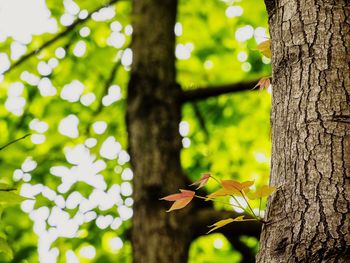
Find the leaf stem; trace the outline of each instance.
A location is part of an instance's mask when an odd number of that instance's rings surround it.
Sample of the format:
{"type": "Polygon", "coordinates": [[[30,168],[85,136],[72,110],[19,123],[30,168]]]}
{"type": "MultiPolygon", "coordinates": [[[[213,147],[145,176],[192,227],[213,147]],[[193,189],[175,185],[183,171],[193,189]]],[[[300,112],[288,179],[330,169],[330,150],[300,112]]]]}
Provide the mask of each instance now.
{"type": "Polygon", "coordinates": [[[240,191],[242,196],[247,204],[249,209],[250,209],[250,210],[252,214],[252,215],[256,220],[261,221],[261,220],[260,216],[256,216],[252,208],[249,203],[247,198],[244,192],[245,191],[240,191]]]}
{"type": "Polygon", "coordinates": [[[221,184],[221,182],[216,178],[210,174],[210,177],[214,179],[220,186],[221,184]]]}
{"type": "Polygon", "coordinates": [[[238,207],[244,211],[245,212],[249,214],[254,217],[254,215],[250,213],[252,212],[248,211],[248,209],[243,207],[243,206],[234,195],[230,195],[235,201],[238,205],[238,207]]]}
{"type": "Polygon", "coordinates": [[[194,196],[200,199],[202,199],[206,201],[210,200],[211,201],[220,203],[238,208],[243,209],[240,207],[227,202],[225,202],[211,198],[201,196],[195,195],[194,196]]]}

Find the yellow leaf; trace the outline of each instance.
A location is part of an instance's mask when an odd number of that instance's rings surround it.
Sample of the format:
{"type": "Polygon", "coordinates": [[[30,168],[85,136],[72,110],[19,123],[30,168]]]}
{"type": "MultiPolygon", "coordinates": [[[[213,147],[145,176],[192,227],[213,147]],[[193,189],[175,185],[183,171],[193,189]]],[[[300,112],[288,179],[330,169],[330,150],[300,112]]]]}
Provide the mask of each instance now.
{"type": "Polygon", "coordinates": [[[234,219],[232,218],[230,218],[222,220],[219,221],[208,227],[212,227],[212,229],[210,229],[207,233],[207,234],[210,233],[215,230],[235,221],[244,221],[244,214],[243,216],[239,216],[234,219]]]}
{"type": "Polygon", "coordinates": [[[255,199],[259,199],[265,197],[266,197],[272,194],[276,189],[275,187],[271,186],[264,185],[264,186],[257,188],[256,191],[251,193],[247,194],[248,198],[253,200],[255,199]]]}
{"type": "Polygon", "coordinates": [[[234,221],[234,219],[230,218],[222,220],[221,220],[217,222],[210,226],[208,226],[213,228],[211,229],[207,232],[207,234],[212,232],[213,231],[226,225],[234,221]]]}
{"type": "Polygon", "coordinates": [[[257,46],[257,50],[259,50],[265,57],[270,58],[271,58],[272,54],[271,53],[271,40],[269,39],[267,40],[262,42],[257,46]]]}
{"type": "Polygon", "coordinates": [[[240,216],[239,216],[234,219],[234,221],[244,221],[244,215],[240,216]]]}

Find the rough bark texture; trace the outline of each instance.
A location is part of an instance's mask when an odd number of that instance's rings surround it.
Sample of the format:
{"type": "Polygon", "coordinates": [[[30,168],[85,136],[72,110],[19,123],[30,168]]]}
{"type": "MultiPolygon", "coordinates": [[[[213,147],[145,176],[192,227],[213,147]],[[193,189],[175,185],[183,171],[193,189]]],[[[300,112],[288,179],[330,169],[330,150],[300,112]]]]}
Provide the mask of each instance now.
{"type": "Polygon", "coordinates": [[[184,185],[180,163],[181,139],[178,130],[181,114],[179,100],[180,89],[175,80],[175,62],[174,51],[175,39],[174,30],[177,2],[176,0],[134,0],[133,5],[133,40],[132,44],[133,56],[133,65],[128,90],[127,116],[129,139],[129,150],[132,157],[132,163],[134,175],[134,211],[132,235],[133,253],[133,262],[173,262],[177,263],[186,262],[188,247],[190,243],[189,232],[183,219],[186,211],[178,213],[166,213],[165,202],[160,202],[158,198],[175,192],[184,185]]]}
{"type": "Polygon", "coordinates": [[[267,217],[268,223],[262,228],[261,247],[257,261],[270,263],[277,262],[350,262],[350,2],[346,0],[266,0],[269,17],[269,21],[272,44],[273,91],[272,122],[273,135],[271,184],[278,187],[277,192],[269,200],[267,217]]]}

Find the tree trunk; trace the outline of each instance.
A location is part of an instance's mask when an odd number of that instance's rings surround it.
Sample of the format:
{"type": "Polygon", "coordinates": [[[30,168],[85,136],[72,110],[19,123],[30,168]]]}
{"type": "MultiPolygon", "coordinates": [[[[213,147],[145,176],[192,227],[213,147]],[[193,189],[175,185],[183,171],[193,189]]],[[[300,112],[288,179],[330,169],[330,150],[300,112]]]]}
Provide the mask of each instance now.
{"type": "Polygon", "coordinates": [[[180,162],[181,139],[178,130],[178,126],[181,119],[181,112],[179,100],[180,88],[176,83],[175,74],[175,54],[174,50],[175,42],[174,27],[176,20],[177,0],[134,0],[133,5],[133,40],[132,44],[133,56],[133,62],[131,76],[128,88],[127,117],[129,148],[134,175],[134,211],[132,233],[133,261],[139,263],[167,262],[180,263],[187,262],[188,249],[191,239],[188,228],[185,222],[186,210],[178,213],[165,213],[167,204],[158,200],[159,198],[168,194],[177,192],[184,184],[180,162]]]}
{"type": "Polygon", "coordinates": [[[272,44],[273,91],[272,114],[272,155],[271,184],[277,187],[276,193],[272,195],[268,203],[267,222],[263,228],[260,251],[256,262],[350,262],[350,50],[350,2],[346,0],[266,0],[272,44]]]}

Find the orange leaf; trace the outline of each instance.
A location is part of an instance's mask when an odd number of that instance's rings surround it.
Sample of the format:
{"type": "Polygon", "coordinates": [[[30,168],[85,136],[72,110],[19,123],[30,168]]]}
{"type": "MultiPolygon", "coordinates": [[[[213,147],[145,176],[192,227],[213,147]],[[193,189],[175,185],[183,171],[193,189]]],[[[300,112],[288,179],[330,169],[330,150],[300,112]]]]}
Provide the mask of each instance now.
{"type": "Polygon", "coordinates": [[[235,221],[243,221],[244,216],[239,216],[235,218],[236,219],[230,218],[222,220],[219,221],[208,227],[212,227],[212,229],[210,229],[207,233],[207,234],[212,232],[213,231],[226,225],[235,221]]]}
{"type": "Polygon", "coordinates": [[[264,185],[263,187],[257,188],[255,192],[251,193],[248,194],[248,198],[254,200],[254,199],[258,199],[269,196],[269,195],[273,193],[276,189],[275,187],[271,186],[264,185]]]}
{"type": "Polygon", "coordinates": [[[270,58],[271,58],[272,54],[271,53],[271,40],[269,39],[267,40],[262,42],[257,46],[257,50],[259,50],[265,57],[270,58]]]}
{"type": "Polygon", "coordinates": [[[169,195],[160,199],[161,200],[171,201],[175,201],[173,204],[167,212],[183,208],[188,204],[190,203],[193,198],[195,194],[195,192],[193,191],[180,189],[180,191],[181,193],[169,195]]]}
{"type": "Polygon", "coordinates": [[[255,85],[253,89],[256,89],[254,88],[259,87],[259,89],[260,91],[264,89],[266,89],[270,86],[271,82],[270,84],[270,78],[264,77],[263,78],[262,77],[256,85],[255,85]]]}
{"type": "Polygon", "coordinates": [[[231,192],[233,191],[229,191],[223,188],[218,189],[220,190],[215,191],[215,192],[208,195],[207,196],[208,199],[220,197],[227,196],[231,195],[232,194],[231,192]]]}
{"type": "Polygon", "coordinates": [[[243,183],[233,180],[222,180],[221,182],[222,188],[221,188],[215,192],[208,195],[207,197],[208,199],[221,197],[225,196],[236,195],[242,195],[242,191],[246,192],[245,193],[249,192],[249,187],[254,184],[254,181],[249,181],[241,182],[243,183]]]}
{"type": "Polygon", "coordinates": [[[241,182],[233,180],[223,180],[221,183],[222,187],[226,190],[228,191],[232,191],[232,194],[240,194],[242,190],[243,191],[247,192],[249,191],[249,187],[253,185],[254,183],[254,181],[246,181],[241,183],[241,182]]]}
{"type": "Polygon", "coordinates": [[[200,179],[196,181],[192,184],[190,186],[197,185],[199,186],[195,189],[197,190],[205,186],[208,181],[210,177],[210,174],[208,173],[204,173],[200,179]]]}

